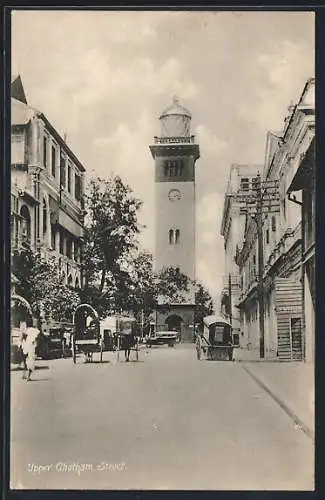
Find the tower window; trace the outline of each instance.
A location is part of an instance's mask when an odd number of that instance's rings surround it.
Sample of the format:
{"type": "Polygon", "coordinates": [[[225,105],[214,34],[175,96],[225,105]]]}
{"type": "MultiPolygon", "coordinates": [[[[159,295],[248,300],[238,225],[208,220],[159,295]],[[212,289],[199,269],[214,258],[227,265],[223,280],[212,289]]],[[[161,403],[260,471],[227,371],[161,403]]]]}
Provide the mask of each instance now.
{"type": "Polygon", "coordinates": [[[164,164],[164,171],[165,177],[178,177],[182,175],[183,171],[183,161],[181,160],[166,160],[164,164]]]}
{"type": "Polygon", "coordinates": [[[175,243],[177,244],[179,243],[180,235],[180,230],[178,229],[176,229],[175,234],[175,243]]]}
{"type": "Polygon", "coordinates": [[[169,244],[173,244],[174,240],[174,230],[170,229],[169,232],[169,244]]]}

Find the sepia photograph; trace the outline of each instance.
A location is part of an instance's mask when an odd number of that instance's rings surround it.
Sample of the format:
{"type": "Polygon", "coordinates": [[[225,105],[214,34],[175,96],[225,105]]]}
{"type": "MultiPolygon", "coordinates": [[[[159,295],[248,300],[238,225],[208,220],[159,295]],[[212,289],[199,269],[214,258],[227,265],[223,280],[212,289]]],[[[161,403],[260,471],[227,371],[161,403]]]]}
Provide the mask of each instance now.
{"type": "Polygon", "coordinates": [[[10,243],[10,490],[160,490],[313,491],[315,487],[315,228],[316,208],[315,119],[315,13],[310,11],[88,10],[47,10],[11,9],[11,64],[10,243]]]}

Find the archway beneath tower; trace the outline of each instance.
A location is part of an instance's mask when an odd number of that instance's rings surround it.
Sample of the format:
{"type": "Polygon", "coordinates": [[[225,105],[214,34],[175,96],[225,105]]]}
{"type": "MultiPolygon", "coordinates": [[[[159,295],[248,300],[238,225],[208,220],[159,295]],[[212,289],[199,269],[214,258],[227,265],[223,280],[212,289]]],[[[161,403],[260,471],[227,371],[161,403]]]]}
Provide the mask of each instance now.
{"type": "Polygon", "coordinates": [[[183,321],[182,317],[178,315],[174,314],[173,314],[169,316],[168,316],[165,321],[165,324],[167,324],[169,332],[170,331],[175,330],[180,333],[181,333],[181,329],[183,321]]]}

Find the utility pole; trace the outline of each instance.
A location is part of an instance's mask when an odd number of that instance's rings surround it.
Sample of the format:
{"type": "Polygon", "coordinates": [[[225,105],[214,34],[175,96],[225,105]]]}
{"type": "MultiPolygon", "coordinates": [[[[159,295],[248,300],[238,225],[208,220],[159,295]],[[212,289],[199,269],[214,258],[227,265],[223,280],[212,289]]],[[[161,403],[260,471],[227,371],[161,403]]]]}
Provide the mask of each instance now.
{"type": "Polygon", "coordinates": [[[231,273],[229,273],[228,282],[228,286],[229,304],[229,321],[232,325],[232,296],[231,279],[231,273]]]}
{"type": "Polygon", "coordinates": [[[241,192],[233,196],[235,200],[241,202],[245,205],[241,207],[241,212],[251,216],[255,218],[257,233],[258,257],[258,268],[257,272],[258,284],[258,309],[260,340],[260,358],[265,358],[265,330],[264,315],[265,311],[264,304],[264,255],[263,232],[263,215],[267,215],[279,211],[279,181],[275,179],[271,179],[262,181],[259,172],[251,193],[241,192]]]}
{"type": "Polygon", "coordinates": [[[263,358],[265,357],[265,336],[264,313],[264,288],[263,284],[264,264],[263,232],[263,209],[262,188],[260,175],[258,174],[257,178],[256,187],[256,221],[257,229],[258,251],[258,296],[259,318],[260,342],[260,357],[263,358]]]}

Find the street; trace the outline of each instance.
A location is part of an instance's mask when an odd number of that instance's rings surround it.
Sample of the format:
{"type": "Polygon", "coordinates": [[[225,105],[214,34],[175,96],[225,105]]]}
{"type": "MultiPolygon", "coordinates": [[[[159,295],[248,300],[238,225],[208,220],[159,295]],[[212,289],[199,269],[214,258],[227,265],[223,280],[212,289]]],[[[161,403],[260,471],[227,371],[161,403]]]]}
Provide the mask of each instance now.
{"type": "Polygon", "coordinates": [[[116,354],[105,353],[103,363],[84,364],[79,360],[75,366],[70,358],[49,361],[37,360],[38,368],[33,375],[34,380],[28,383],[21,379],[21,371],[12,372],[11,439],[11,489],[153,489],[268,490],[313,490],[314,453],[312,440],[297,428],[292,420],[242,368],[239,363],[225,362],[197,361],[194,345],[177,345],[174,349],[163,347],[142,351],[138,361],[124,362],[124,355],[116,363],[116,354]]]}

